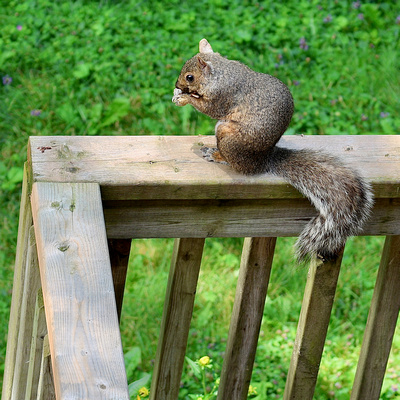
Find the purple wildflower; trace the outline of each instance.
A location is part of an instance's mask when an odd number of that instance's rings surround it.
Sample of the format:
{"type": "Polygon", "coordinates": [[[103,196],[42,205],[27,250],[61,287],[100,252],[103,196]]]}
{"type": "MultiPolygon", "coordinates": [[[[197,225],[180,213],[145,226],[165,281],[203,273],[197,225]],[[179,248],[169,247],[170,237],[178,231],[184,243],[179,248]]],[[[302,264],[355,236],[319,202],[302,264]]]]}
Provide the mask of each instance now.
{"type": "Polygon", "coordinates": [[[299,86],[300,85],[300,81],[294,80],[293,83],[294,86],[299,86]]]}
{"type": "Polygon", "coordinates": [[[357,15],[357,18],[361,20],[364,20],[364,15],[365,14],[361,13],[357,15]]]}
{"type": "Polygon", "coordinates": [[[276,69],[280,67],[280,66],[284,64],[283,57],[283,55],[281,54],[277,54],[276,57],[278,61],[279,62],[275,63],[275,67],[276,69]]]}
{"type": "Polygon", "coordinates": [[[309,47],[307,43],[305,38],[303,37],[301,37],[299,41],[299,47],[304,50],[308,50],[309,47]]]}
{"type": "Polygon", "coordinates": [[[41,115],[42,111],[38,109],[33,109],[35,110],[32,110],[30,114],[32,115],[30,116],[37,116],[41,115]]]}
{"type": "Polygon", "coordinates": [[[331,15],[330,14],[326,16],[323,20],[324,23],[328,23],[332,21],[332,19],[333,19],[331,15]]]}
{"type": "Polygon", "coordinates": [[[356,9],[360,8],[361,4],[361,2],[359,1],[355,1],[357,2],[353,2],[352,5],[353,8],[356,9]]]}
{"type": "Polygon", "coordinates": [[[368,120],[368,116],[367,116],[364,114],[361,115],[361,120],[364,121],[368,120]]]}
{"type": "Polygon", "coordinates": [[[16,28],[19,32],[20,31],[23,29],[22,25],[17,25],[16,28]]]}
{"type": "Polygon", "coordinates": [[[9,75],[5,75],[2,79],[3,85],[8,86],[6,85],[10,85],[12,83],[12,79],[9,75]]]}
{"type": "Polygon", "coordinates": [[[399,24],[400,26],[400,15],[398,15],[396,19],[396,24],[399,24]]]}
{"type": "Polygon", "coordinates": [[[389,113],[387,112],[381,112],[380,115],[381,118],[387,118],[389,115],[389,113]]]}

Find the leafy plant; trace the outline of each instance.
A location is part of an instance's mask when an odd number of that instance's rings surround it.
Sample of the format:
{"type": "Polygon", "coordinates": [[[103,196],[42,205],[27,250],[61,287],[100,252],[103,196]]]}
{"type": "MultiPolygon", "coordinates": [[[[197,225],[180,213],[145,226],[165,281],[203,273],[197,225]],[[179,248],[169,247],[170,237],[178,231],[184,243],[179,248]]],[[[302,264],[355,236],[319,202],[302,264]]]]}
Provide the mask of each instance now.
{"type": "MultiPolygon", "coordinates": [[[[197,51],[198,41],[205,36],[221,54],[240,60],[256,70],[274,75],[288,84],[294,96],[296,110],[288,134],[399,134],[400,77],[399,62],[400,12],[396,1],[337,1],[333,2],[303,1],[274,2],[270,0],[251,2],[236,0],[220,0],[185,2],[179,0],[142,2],[134,0],[93,2],[89,1],[11,0],[0,2],[0,191],[0,315],[4,323],[0,325],[0,370],[4,367],[5,345],[10,305],[23,165],[26,158],[26,146],[29,135],[172,135],[213,134],[213,121],[188,107],[178,108],[171,101],[174,85],[182,64],[197,51]]],[[[318,399],[347,399],[353,376],[355,360],[364,329],[382,244],[381,238],[356,238],[347,245],[329,332],[327,345],[317,389],[318,399]]],[[[172,240],[134,240],[124,302],[121,330],[132,394],[135,399],[153,367],[172,247],[172,240]]],[[[299,312],[307,271],[296,269],[292,262],[292,239],[279,239],[273,267],[253,378],[257,399],[281,397],[299,312]]],[[[213,239],[206,242],[187,354],[194,361],[206,353],[211,357],[215,377],[220,373],[240,260],[241,239],[213,239]]],[[[398,397],[400,354],[397,334],[382,392],[382,400],[398,397]]],[[[199,392],[200,381],[189,367],[182,375],[181,399],[199,392]]]]}

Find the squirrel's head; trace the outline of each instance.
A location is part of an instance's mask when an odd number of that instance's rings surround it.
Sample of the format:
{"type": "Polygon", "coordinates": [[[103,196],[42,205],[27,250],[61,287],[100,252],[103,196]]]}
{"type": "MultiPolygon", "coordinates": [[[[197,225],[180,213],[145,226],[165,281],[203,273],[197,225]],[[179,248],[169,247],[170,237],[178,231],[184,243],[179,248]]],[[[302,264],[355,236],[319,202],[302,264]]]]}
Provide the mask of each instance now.
{"type": "Polygon", "coordinates": [[[209,59],[209,54],[217,54],[219,53],[214,53],[211,46],[206,39],[202,39],[199,43],[199,53],[187,61],[184,65],[174,87],[180,89],[185,94],[189,94],[193,97],[200,98],[203,94],[202,88],[206,85],[209,78],[213,75],[214,71],[212,63],[209,59]]]}

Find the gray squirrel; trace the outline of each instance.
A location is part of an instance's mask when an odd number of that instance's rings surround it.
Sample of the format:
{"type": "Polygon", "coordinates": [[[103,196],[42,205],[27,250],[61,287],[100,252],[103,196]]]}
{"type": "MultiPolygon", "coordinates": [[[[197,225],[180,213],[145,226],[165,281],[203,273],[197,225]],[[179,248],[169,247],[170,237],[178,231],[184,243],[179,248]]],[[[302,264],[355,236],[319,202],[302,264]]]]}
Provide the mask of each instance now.
{"type": "Polygon", "coordinates": [[[185,63],[176,82],[172,101],[179,106],[190,104],[203,113],[218,121],[215,127],[217,148],[202,147],[203,156],[206,160],[228,164],[239,173],[248,174],[270,173],[282,177],[308,198],[319,212],[306,226],[300,235],[296,244],[296,254],[299,262],[303,262],[315,256],[325,260],[335,259],[345,244],[347,238],[358,233],[369,216],[373,202],[373,198],[370,186],[357,172],[343,164],[339,159],[326,153],[306,149],[296,150],[275,146],[289,125],[293,114],[294,106],[292,95],[286,85],[271,75],[256,72],[240,62],[227,59],[214,51],[206,39],[202,39],[199,44],[199,53],[185,63]]]}

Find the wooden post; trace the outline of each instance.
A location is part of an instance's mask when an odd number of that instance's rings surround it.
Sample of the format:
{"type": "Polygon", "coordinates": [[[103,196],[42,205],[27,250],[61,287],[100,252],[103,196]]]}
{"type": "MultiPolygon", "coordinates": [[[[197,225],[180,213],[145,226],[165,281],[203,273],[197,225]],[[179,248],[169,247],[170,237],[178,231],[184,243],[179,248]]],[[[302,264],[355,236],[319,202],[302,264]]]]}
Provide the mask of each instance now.
{"type": "Polygon", "coordinates": [[[36,400],[54,400],[56,399],[53,379],[51,379],[52,373],[50,358],[50,352],[48,334],[44,338],[43,349],[42,347],[41,357],[40,372],[39,379],[37,387],[37,396],[36,400]]]}
{"type": "Polygon", "coordinates": [[[12,391],[15,369],[15,365],[18,347],[18,339],[20,327],[22,303],[24,287],[26,262],[29,245],[29,230],[32,223],[32,216],[30,203],[29,199],[31,182],[29,180],[29,176],[27,164],[25,162],[20,210],[16,256],[10,316],[8,331],[7,347],[6,354],[5,369],[3,381],[2,400],[10,400],[12,395],[12,391]]]}
{"type": "Polygon", "coordinates": [[[23,294],[21,306],[21,317],[19,329],[16,361],[12,392],[12,399],[23,399],[27,390],[28,370],[30,366],[31,354],[32,335],[36,321],[35,318],[35,307],[37,294],[41,286],[39,270],[37,258],[36,245],[33,226],[29,230],[29,244],[26,261],[23,294]]]}
{"type": "MultiPolygon", "coordinates": [[[[34,313],[34,318],[31,345],[27,379],[25,399],[26,400],[38,399],[39,387],[38,382],[45,379],[52,383],[53,379],[52,375],[49,370],[48,370],[43,373],[48,376],[42,376],[42,360],[43,350],[45,346],[45,338],[47,338],[47,331],[42,291],[40,288],[36,294],[34,313]]],[[[46,390],[46,398],[49,399],[55,398],[54,390],[46,390]]],[[[48,346],[48,340],[47,342],[47,348],[48,346]]]]}
{"type": "Polygon", "coordinates": [[[205,238],[199,239],[176,239],[174,248],[169,277],[158,346],[150,393],[150,400],[176,400],[178,395],[192,313],[205,238]]]}
{"type": "Polygon", "coordinates": [[[99,185],[94,183],[34,183],[32,193],[32,206],[43,292],[56,396],[61,399],[129,399],[115,299],[99,185]]]}
{"type": "Polygon", "coordinates": [[[393,337],[400,308],[400,236],[387,236],[384,247],[368,318],[359,360],[351,396],[351,400],[362,400],[366,399],[371,400],[379,399],[381,388],[392,343],[393,337]]]}
{"type": "Polygon", "coordinates": [[[247,399],[259,334],[269,280],[276,241],[276,238],[246,238],[244,243],[240,269],[229,333],[218,394],[218,400],[242,400],[247,399]]]}
{"type": "Polygon", "coordinates": [[[343,250],[335,261],[324,261],[313,259],[310,267],[303,300],[292,357],[290,365],[283,400],[312,400],[318,375],[319,367],[325,342],[340,269],[343,252],[343,250]]]}

